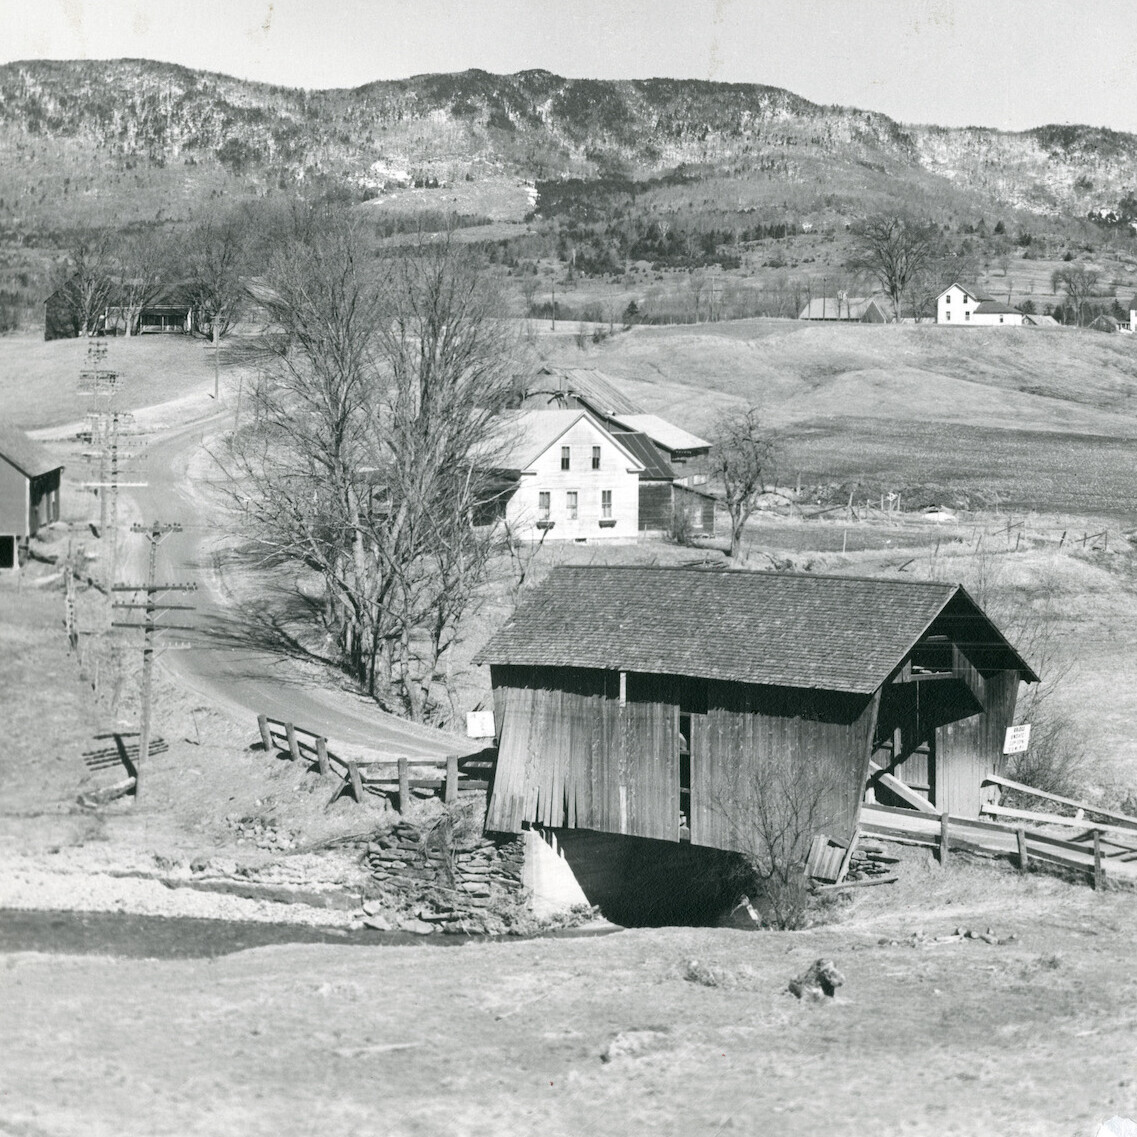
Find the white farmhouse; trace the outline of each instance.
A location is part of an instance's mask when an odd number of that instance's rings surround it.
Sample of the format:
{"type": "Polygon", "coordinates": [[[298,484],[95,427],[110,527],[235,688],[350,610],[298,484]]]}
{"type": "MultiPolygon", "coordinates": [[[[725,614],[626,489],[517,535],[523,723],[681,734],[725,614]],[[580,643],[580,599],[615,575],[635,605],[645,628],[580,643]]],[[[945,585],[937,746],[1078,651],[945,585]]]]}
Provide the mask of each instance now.
{"type": "Polygon", "coordinates": [[[513,535],[522,540],[538,539],[583,541],[636,539],[639,527],[639,480],[646,466],[585,409],[523,410],[503,414],[486,460],[499,478],[492,513],[496,520],[504,520],[513,535]]]}
{"type": "Polygon", "coordinates": [[[987,295],[954,282],[937,297],[937,323],[959,326],[1022,326],[1024,317],[1022,312],[987,295]]]}

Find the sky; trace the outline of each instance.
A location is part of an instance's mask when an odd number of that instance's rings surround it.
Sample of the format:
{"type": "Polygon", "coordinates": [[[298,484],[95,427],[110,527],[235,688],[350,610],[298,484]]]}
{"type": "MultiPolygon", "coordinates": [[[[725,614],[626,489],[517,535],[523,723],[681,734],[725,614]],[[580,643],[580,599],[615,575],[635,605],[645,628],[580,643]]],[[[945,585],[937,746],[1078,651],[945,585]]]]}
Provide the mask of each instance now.
{"type": "Polygon", "coordinates": [[[146,57],[283,85],[313,88],[357,86],[374,80],[476,68],[498,73],[540,68],[575,78],[675,77],[762,83],[786,88],[815,102],[843,104],[886,113],[901,122],[985,126],[1018,130],[1046,123],[1078,122],[1137,133],[1137,25],[1119,0],[606,0],[0,0],[0,60],[146,57]]]}

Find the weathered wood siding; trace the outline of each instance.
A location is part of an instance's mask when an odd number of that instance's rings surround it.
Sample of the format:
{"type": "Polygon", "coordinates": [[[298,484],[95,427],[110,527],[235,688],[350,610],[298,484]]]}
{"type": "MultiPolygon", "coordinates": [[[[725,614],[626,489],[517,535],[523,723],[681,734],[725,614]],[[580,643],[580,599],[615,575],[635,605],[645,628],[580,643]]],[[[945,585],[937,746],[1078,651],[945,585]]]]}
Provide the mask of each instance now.
{"type": "Polygon", "coordinates": [[[37,477],[31,481],[29,489],[30,504],[29,513],[29,521],[30,535],[34,535],[39,529],[59,520],[61,471],[57,469],[37,477]]]}
{"type": "Polygon", "coordinates": [[[670,528],[672,520],[672,484],[664,482],[647,482],[641,481],[639,485],[639,528],[643,531],[666,531],[670,528]]]}
{"type": "Polygon", "coordinates": [[[500,748],[486,822],[487,830],[518,831],[524,820],[553,828],[574,827],[673,841],[679,840],[679,714],[691,712],[691,842],[740,852],[749,848],[757,794],[789,792],[796,785],[824,785],[823,828],[831,837],[848,838],[855,824],[865,778],[878,700],[876,696],[852,696],[649,675],[627,675],[626,706],[619,706],[619,674],[599,670],[495,666],[491,668],[500,748]]]}
{"type": "Polygon", "coordinates": [[[674,505],[687,510],[694,531],[705,536],[713,536],[715,532],[715,500],[708,495],[694,491],[684,486],[676,485],[674,489],[674,505]]]}
{"type": "Polygon", "coordinates": [[[589,669],[492,667],[499,738],[498,755],[486,829],[517,832],[524,820],[550,827],[576,827],[672,840],[678,836],[678,767],[675,711],[666,690],[642,676],[628,675],[626,706],[619,707],[619,676],[613,672],[589,669]]]}
{"type": "Polygon", "coordinates": [[[23,473],[4,459],[0,457],[0,534],[12,535],[22,538],[28,536],[29,510],[29,482],[23,473]]]}
{"type": "Polygon", "coordinates": [[[815,786],[824,794],[818,828],[834,838],[849,839],[855,826],[868,768],[869,753],[877,711],[877,697],[729,683],[708,683],[708,714],[694,718],[692,761],[692,843],[745,852],[750,839],[749,830],[761,794],[813,793],[815,786]]]}
{"type": "Polygon", "coordinates": [[[1006,761],[1003,751],[1005,730],[1013,721],[1020,679],[1018,672],[1008,670],[987,674],[984,683],[984,711],[971,717],[939,727],[936,732],[936,757],[937,807],[959,816],[978,817],[982,803],[991,798],[991,791],[981,788],[981,781],[990,774],[1002,774],[1006,761]]]}

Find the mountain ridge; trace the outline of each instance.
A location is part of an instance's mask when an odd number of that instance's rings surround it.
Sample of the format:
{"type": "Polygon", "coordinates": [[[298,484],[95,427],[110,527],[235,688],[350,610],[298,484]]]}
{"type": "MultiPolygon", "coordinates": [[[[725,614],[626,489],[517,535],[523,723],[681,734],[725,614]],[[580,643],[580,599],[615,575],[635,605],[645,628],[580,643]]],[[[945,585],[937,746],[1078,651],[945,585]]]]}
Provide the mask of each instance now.
{"type": "Polygon", "coordinates": [[[499,75],[477,69],[375,81],[349,88],[302,90],[157,61],[125,59],[106,61],[21,60],[0,66],[0,158],[16,168],[0,181],[0,194],[27,198],[26,184],[38,177],[45,203],[59,175],[73,192],[98,194],[97,173],[120,174],[179,163],[215,191],[225,178],[258,193],[319,176],[344,182],[366,195],[415,180],[427,185],[502,176],[532,181],[566,178],[652,178],[684,169],[744,187],[736,196],[741,209],[757,182],[791,187],[796,213],[821,213],[825,198],[851,187],[833,209],[846,217],[866,212],[895,186],[925,213],[943,195],[957,211],[1015,209],[1042,215],[1077,217],[1114,209],[1137,185],[1137,135],[1081,124],[1044,124],[1024,131],[903,124],[879,112],[816,102],[770,85],[667,78],[615,80],[569,79],[539,68],[499,75]],[[81,166],[90,164],[87,172],[64,174],[62,165],[81,166]]]}

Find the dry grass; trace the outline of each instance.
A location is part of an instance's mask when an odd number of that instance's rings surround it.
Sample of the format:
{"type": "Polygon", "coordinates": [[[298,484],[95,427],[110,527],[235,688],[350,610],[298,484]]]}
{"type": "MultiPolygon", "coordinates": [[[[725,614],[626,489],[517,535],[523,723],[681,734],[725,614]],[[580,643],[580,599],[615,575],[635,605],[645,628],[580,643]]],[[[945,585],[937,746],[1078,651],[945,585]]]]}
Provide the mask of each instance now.
{"type": "MultiPolygon", "coordinates": [[[[30,333],[0,338],[0,417],[26,429],[55,426],[79,420],[89,408],[90,400],[78,392],[79,374],[85,365],[89,340],[65,339],[48,342],[30,333]]],[[[214,379],[211,349],[201,340],[187,336],[147,336],[109,339],[106,366],[119,371],[121,388],[120,406],[137,410],[196,392],[212,391],[214,379]]],[[[223,388],[234,382],[232,375],[222,372],[223,388]]]]}

